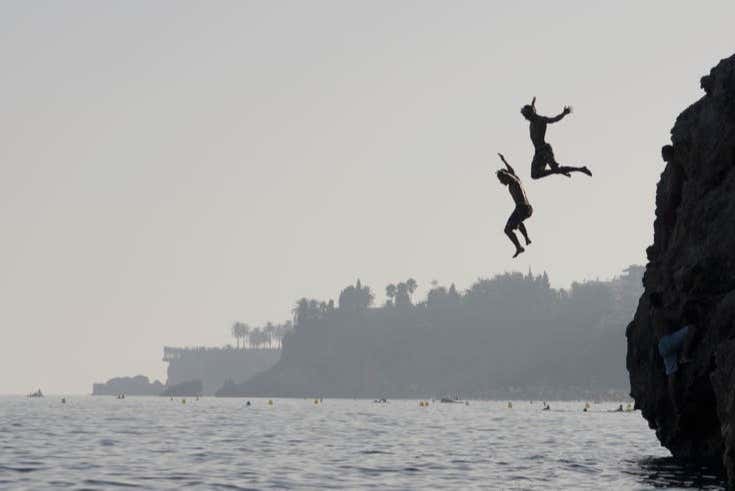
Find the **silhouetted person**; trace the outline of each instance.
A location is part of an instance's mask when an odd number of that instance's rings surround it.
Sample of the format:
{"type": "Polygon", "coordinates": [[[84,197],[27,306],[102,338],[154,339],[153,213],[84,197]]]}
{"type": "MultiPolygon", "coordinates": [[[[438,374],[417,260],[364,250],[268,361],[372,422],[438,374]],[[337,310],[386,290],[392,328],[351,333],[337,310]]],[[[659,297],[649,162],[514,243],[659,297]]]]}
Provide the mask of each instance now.
{"type": "Polygon", "coordinates": [[[697,314],[692,304],[685,305],[682,317],[682,326],[665,314],[660,292],[654,292],[649,295],[649,302],[651,309],[651,315],[655,335],[658,340],[658,350],[663,359],[665,371],[668,379],[668,389],[671,402],[676,414],[679,413],[677,379],[676,375],[680,364],[690,363],[690,353],[696,333],[697,314]]]}
{"type": "Polygon", "coordinates": [[[516,248],[514,258],[526,250],[520,244],[514,232],[515,228],[519,230],[525,239],[526,245],[530,245],[531,241],[528,236],[526,228],[523,222],[532,215],[533,210],[529,202],[523,189],[521,180],[515,173],[513,168],[509,165],[502,154],[498,153],[506,168],[496,171],[497,178],[502,184],[508,186],[510,194],[514,201],[516,206],[509,218],[506,224],[504,231],[516,248]]]}
{"type": "Polygon", "coordinates": [[[571,178],[571,172],[581,172],[591,176],[591,171],[585,166],[580,167],[562,166],[556,162],[551,145],[545,141],[546,128],[549,123],[556,123],[572,112],[572,110],[569,106],[565,106],[563,110],[559,115],[552,117],[542,116],[536,113],[535,104],[536,98],[534,97],[531,105],[522,106],[521,113],[530,123],[530,137],[534,147],[534,155],[531,166],[531,178],[538,179],[554,174],[560,174],[571,178]]]}

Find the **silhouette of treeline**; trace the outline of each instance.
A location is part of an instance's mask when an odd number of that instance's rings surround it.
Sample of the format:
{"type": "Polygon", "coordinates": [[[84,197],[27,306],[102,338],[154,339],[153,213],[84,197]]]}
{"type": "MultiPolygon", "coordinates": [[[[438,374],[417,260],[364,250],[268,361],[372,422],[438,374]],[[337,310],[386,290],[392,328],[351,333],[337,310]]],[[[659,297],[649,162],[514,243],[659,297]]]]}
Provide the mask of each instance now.
{"type": "Polygon", "coordinates": [[[547,275],[508,273],[477,281],[465,291],[459,293],[453,284],[447,287],[433,283],[425,298],[416,302],[412,299],[418,283],[412,279],[387,286],[385,305],[374,307],[374,292],[359,281],[341,291],[338,302],[302,298],[295,304],[293,329],[284,336],[281,359],[274,367],[242,384],[229,384],[219,395],[383,397],[439,396],[459,393],[466,397],[513,397],[552,398],[602,397],[609,392],[619,395],[627,390],[624,332],[641,292],[642,266],[631,266],[613,280],[574,282],[569,289],[552,289],[547,275]]]}
{"type": "Polygon", "coordinates": [[[246,323],[238,322],[234,323],[231,329],[231,334],[236,340],[238,349],[240,349],[242,340],[242,349],[259,349],[263,348],[276,349],[280,349],[282,339],[293,327],[292,322],[288,321],[283,324],[274,324],[270,322],[261,327],[252,327],[246,323]]]}

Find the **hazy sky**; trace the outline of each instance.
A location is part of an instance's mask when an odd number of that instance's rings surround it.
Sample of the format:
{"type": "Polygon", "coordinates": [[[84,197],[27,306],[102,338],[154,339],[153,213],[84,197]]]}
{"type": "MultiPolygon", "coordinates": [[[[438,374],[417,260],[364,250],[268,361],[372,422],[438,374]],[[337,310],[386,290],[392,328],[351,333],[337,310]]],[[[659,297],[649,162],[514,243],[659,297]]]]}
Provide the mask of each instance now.
{"type": "Polygon", "coordinates": [[[4,1],[0,7],[1,62],[0,249],[0,393],[26,393],[38,387],[50,392],[90,393],[92,382],[119,375],[165,376],[162,345],[227,344],[231,322],[285,321],[297,297],[335,298],[340,288],[360,277],[383,297],[385,284],[413,277],[425,288],[432,279],[466,288],[478,277],[510,270],[547,271],[556,287],[587,278],[610,278],[631,263],[643,263],[645,249],[652,241],[653,196],[662,164],[658,155],[679,112],[700,97],[699,77],[732,52],[735,2],[616,2],[364,1],[160,2],[4,1]],[[519,108],[535,95],[540,113],[557,114],[566,103],[576,112],[547,132],[559,162],[588,164],[595,175],[530,181],[531,144],[519,108]],[[516,261],[502,228],[514,205],[492,174],[503,151],[524,180],[535,214],[527,223],[534,244],[516,261]]]}

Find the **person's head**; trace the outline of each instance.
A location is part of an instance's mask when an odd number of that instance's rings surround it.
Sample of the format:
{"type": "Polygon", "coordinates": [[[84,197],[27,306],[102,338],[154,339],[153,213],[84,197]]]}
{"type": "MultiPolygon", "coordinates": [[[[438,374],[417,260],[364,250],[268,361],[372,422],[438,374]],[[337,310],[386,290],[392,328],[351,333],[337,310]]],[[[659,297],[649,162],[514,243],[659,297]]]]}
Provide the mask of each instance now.
{"type": "Polygon", "coordinates": [[[524,105],[521,109],[521,114],[528,120],[530,120],[535,113],[535,108],[531,105],[524,105]]]}
{"type": "Polygon", "coordinates": [[[652,308],[659,309],[663,306],[663,301],[661,293],[656,291],[649,294],[649,304],[652,308]]]}
{"type": "Polygon", "coordinates": [[[521,113],[527,120],[531,120],[531,119],[536,112],[535,105],[536,97],[534,96],[530,105],[524,105],[521,109],[521,113]]]}
{"type": "Polygon", "coordinates": [[[504,169],[501,169],[496,172],[496,175],[501,184],[506,185],[510,184],[512,180],[509,175],[508,171],[504,169]]]}

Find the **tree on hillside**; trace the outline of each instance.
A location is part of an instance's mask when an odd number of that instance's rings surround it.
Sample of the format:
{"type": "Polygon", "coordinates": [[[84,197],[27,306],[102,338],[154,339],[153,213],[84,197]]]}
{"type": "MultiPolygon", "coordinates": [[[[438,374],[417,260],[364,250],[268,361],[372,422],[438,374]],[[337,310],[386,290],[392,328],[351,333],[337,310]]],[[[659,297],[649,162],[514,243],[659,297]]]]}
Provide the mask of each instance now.
{"type": "MultiPolygon", "coordinates": [[[[417,283],[413,278],[409,278],[406,282],[402,282],[395,285],[395,303],[396,307],[408,307],[412,306],[411,296],[417,288],[417,283]]],[[[390,287],[394,285],[389,285],[390,287]]]]}
{"type": "Polygon", "coordinates": [[[275,326],[270,322],[267,322],[266,326],[263,329],[264,334],[268,344],[269,348],[273,348],[273,338],[275,330],[275,326]]]}
{"type": "Polygon", "coordinates": [[[236,339],[237,347],[239,350],[240,342],[240,322],[236,322],[232,325],[231,330],[231,335],[236,339]]]}
{"type": "Polygon", "coordinates": [[[441,306],[446,304],[448,300],[448,293],[446,288],[442,286],[434,286],[427,294],[427,305],[431,307],[437,306],[441,306]]]}
{"type": "Polygon", "coordinates": [[[388,284],[385,289],[386,293],[387,300],[386,302],[386,306],[391,306],[394,304],[394,300],[396,293],[396,286],[393,284],[388,284]]]}
{"type": "Polygon", "coordinates": [[[240,349],[240,340],[243,340],[242,345],[242,349],[246,346],[244,341],[246,337],[247,338],[250,328],[247,324],[240,322],[235,322],[231,329],[231,333],[233,337],[237,340],[237,348],[240,349]]]}
{"type": "Polygon", "coordinates": [[[341,291],[338,302],[339,304],[338,308],[343,311],[354,312],[366,310],[372,303],[374,299],[374,296],[371,290],[367,285],[363,287],[359,278],[354,286],[350,285],[341,291]]]}
{"type": "Polygon", "coordinates": [[[448,295],[450,302],[455,303],[459,302],[460,298],[460,296],[457,291],[454,283],[452,283],[449,288],[448,295]]]}
{"type": "Polygon", "coordinates": [[[296,327],[300,327],[312,321],[320,319],[323,317],[323,309],[321,305],[323,302],[312,299],[301,298],[292,310],[294,317],[293,325],[296,327]]]}

